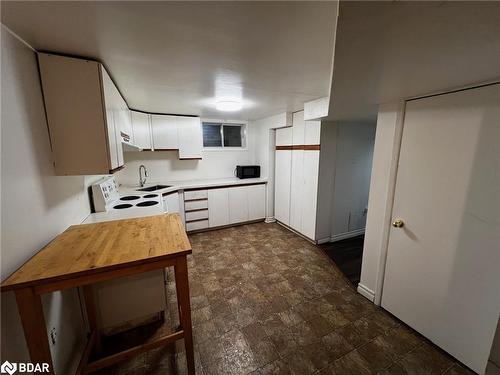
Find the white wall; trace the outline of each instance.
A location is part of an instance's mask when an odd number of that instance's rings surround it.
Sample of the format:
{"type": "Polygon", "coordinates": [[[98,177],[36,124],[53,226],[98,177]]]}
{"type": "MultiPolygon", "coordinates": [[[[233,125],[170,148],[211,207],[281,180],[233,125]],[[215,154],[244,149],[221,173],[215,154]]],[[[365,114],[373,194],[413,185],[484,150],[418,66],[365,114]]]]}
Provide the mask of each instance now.
{"type": "Polygon", "coordinates": [[[292,124],[292,117],[291,113],[286,112],[279,114],[251,122],[251,126],[255,129],[255,163],[261,166],[261,176],[268,179],[266,198],[266,221],[274,221],[274,177],[275,155],[275,129],[293,125],[292,124]]]}
{"type": "MultiPolygon", "coordinates": [[[[49,140],[35,53],[13,36],[2,25],[1,46],[1,231],[1,279],[3,280],[52,239],[70,225],[79,223],[90,213],[84,177],[54,177],[49,140]]],[[[55,326],[59,335],[56,346],[51,348],[56,372],[60,374],[70,373],[74,358],[80,350],[84,336],[84,328],[77,294],[74,288],[66,291],[43,295],[43,302],[48,330],[55,326]]],[[[27,361],[29,358],[13,293],[2,293],[1,317],[2,321],[1,344],[1,360],[18,361],[27,361]]]]}
{"type": "Polygon", "coordinates": [[[381,292],[383,280],[379,270],[384,268],[386,255],[381,252],[387,248],[388,230],[390,223],[394,190],[393,183],[395,177],[397,161],[399,150],[399,139],[401,134],[404,103],[399,101],[394,103],[384,104],[379,107],[376,130],[368,204],[368,210],[364,243],[361,276],[358,291],[366,297],[380,305],[381,292]]]}
{"type": "Polygon", "coordinates": [[[332,226],[333,197],[335,174],[337,135],[337,125],[335,122],[321,121],[321,127],[320,142],[321,146],[319,166],[318,191],[317,217],[316,222],[316,238],[319,243],[325,243],[330,241],[332,236],[331,232],[332,226]]]}
{"type": "Polygon", "coordinates": [[[242,149],[225,149],[210,150],[204,149],[202,152],[202,160],[179,160],[177,151],[156,151],[128,152],[124,152],[125,168],[116,174],[117,180],[120,184],[131,185],[137,185],[139,180],[138,169],[141,164],[144,164],[148,170],[148,182],[167,182],[206,179],[213,179],[234,177],[234,172],[236,165],[251,165],[255,163],[255,127],[251,124],[247,124],[246,131],[246,148],[242,149]]]}
{"type": "Polygon", "coordinates": [[[366,216],[365,211],[367,207],[375,134],[375,124],[369,123],[349,123],[339,122],[337,125],[335,161],[335,170],[332,217],[332,225],[331,232],[334,239],[351,232],[362,231],[365,227],[366,216]]]}

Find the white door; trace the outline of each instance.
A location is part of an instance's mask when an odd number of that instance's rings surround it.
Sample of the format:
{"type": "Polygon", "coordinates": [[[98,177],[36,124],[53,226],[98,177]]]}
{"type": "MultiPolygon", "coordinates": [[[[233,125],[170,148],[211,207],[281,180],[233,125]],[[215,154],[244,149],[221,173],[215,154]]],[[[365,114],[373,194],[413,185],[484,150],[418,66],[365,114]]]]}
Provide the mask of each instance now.
{"type": "Polygon", "coordinates": [[[131,111],[131,115],[132,125],[134,136],[134,144],[139,147],[143,149],[152,149],[151,135],[150,120],[150,115],[146,113],[131,111]]]}
{"type": "Polygon", "coordinates": [[[178,139],[177,116],[163,115],[151,115],[151,122],[153,145],[154,149],[161,150],[177,150],[179,147],[178,143],[178,139]]]}
{"type": "Polygon", "coordinates": [[[202,159],[202,131],[200,118],[196,117],[177,117],[179,151],[179,159],[202,159]]]}
{"type": "Polygon", "coordinates": [[[291,173],[290,198],[290,221],[289,226],[302,234],[302,212],[304,188],[304,150],[292,150],[291,173]]]}
{"type": "Polygon", "coordinates": [[[208,189],[208,208],[209,226],[212,227],[227,225],[229,224],[229,188],[221,188],[217,189],[208,189]]]}
{"type": "Polygon", "coordinates": [[[266,184],[260,184],[258,185],[252,185],[246,187],[248,196],[248,200],[249,220],[257,220],[265,218],[266,214],[266,208],[265,210],[266,200],[266,184]]]}
{"type": "Polygon", "coordinates": [[[500,153],[500,84],[407,102],[393,209],[393,220],[399,218],[405,223],[401,228],[391,227],[382,299],[382,306],[478,373],[484,372],[500,310],[500,153]]]}
{"type": "Polygon", "coordinates": [[[248,221],[249,214],[248,205],[248,196],[246,187],[237,187],[229,188],[228,196],[229,200],[229,220],[230,224],[238,223],[248,221]]]}
{"type": "Polygon", "coordinates": [[[316,217],[317,211],[318,189],[319,166],[320,150],[305,150],[303,157],[303,178],[304,182],[302,194],[302,214],[301,233],[312,240],[316,240],[316,217]]]}

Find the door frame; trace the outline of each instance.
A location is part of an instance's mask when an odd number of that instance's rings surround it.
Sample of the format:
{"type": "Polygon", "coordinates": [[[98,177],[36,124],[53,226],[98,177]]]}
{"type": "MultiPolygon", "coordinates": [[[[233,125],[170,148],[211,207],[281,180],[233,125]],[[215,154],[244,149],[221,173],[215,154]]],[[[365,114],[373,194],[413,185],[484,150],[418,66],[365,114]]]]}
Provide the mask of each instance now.
{"type": "MultiPolygon", "coordinates": [[[[391,112],[395,114],[392,123],[384,125],[392,127],[392,137],[391,148],[385,151],[389,154],[390,164],[383,167],[387,179],[383,183],[384,197],[376,196],[371,199],[384,199],[385,203],[379,211],[371,214],[371,222],[367,221],[364,254],[369,242],[376,243],[376,248],[371,248],[370,252],[379,252],[372,264],[365,264],[365,258],[363,258],[362,274],[360,282],[357,289],[359,293],[369,299],[376,305],[380,306],[382,298],[388,249],[389,236],[392,217],[399,160],[404,124],[405,111],[407,102],[420,99],[454,93],[466,90],[475,89],[500,83],[500,78],[496,78],[485,82],[466,85],[450,89],[438,91],[421,95],[405,98],[401,100],[382,104],[379,107],[379,117],[377,120],[377,127],[379,126],[380,112],[391,112]],[[371,290],[370,286],[363,284],[363,268],[368,267],[367,272],[375,275],[375,282],[373,286],[374,290],[371,290]],[[368,226],[375,226],[378,222],[378,227],[370,234],[368,226]],[[379,238],[366,238],[371,235],[379,238]]],[[[373,168],[372,164],[372,179],[370,183],[370,197],[372,192],[374,179],[373,168]]],[[[369,198],[369,208],[371,203],[369,198]]]]}

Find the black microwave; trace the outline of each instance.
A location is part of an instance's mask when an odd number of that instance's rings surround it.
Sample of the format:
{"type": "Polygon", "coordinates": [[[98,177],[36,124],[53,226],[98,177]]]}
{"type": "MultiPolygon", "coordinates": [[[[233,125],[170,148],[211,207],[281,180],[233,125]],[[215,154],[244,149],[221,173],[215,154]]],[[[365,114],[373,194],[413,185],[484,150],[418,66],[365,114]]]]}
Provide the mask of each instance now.
{"type": "Polygon", "coordinates": [[[259,178],[260,176],[260,166],[255,165],[251,166],[244,166],[238,165],[236,168],[236,177],[241,178],[239,179],[252,178],[259,178]]]}

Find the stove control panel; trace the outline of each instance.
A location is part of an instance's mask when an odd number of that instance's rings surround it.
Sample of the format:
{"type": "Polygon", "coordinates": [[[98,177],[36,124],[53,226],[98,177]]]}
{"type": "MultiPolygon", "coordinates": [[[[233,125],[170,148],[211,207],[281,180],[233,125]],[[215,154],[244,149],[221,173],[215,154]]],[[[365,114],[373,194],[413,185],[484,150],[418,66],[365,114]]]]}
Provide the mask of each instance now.
{"type": "Polygon", "coordinates": [[[105,212],[109,210],[111,204],[117,201],[119,198],[118,186],[117,185],[114,177],[107,177],[98,181],[92,185],[92,190],[94,206],[96,212],[105,212]]]}

